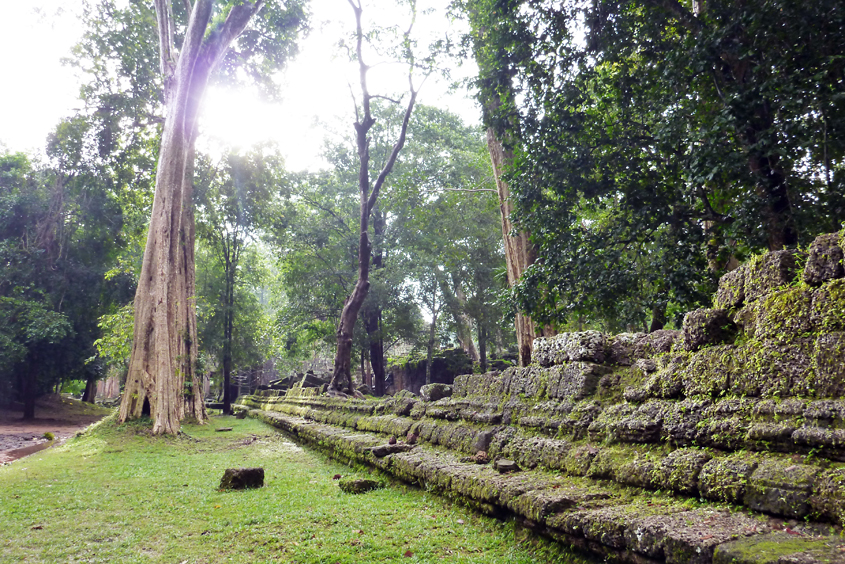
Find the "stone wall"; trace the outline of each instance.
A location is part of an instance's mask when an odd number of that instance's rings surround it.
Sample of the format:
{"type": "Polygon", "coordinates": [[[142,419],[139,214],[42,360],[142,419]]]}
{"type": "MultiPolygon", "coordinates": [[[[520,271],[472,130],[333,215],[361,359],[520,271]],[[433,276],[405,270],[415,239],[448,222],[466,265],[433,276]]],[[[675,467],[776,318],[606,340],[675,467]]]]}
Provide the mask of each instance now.
{"type": "Polygon", "coordinates": [[[820,236],[805,255],[785,250],[756,258],[722,278],[713,308],[688,313],[681,330],[608,336],[594,330],[535,340],[535,365],[457,377],[453,386],[438,385],[384,399],[346,400],[326,397],[307,388],[244,398],[241,408],[349,462],[366,464],[460,499],[488,512],[514,514],[528,525],[571,544],[616,559],[634,562],[845,562],[845,547],[838,536],[845,521],[845,278],[842,268],[843,234],[820,236]],[[520,469],[515,473],[498,473],[512,467],[510,460],[520,469]],[[390,435],[400,438],[396,444],[386,444],[390,435]]]}

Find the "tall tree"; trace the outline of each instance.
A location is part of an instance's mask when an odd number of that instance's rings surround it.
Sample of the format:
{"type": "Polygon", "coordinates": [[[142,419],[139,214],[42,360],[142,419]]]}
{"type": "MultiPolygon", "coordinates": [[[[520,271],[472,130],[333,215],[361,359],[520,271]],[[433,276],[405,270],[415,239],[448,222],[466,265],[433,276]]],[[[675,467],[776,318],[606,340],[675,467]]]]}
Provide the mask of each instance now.
{"type": "Polygon", "coordinates": [[[272,218],[274,198],[282,187],[281,172],[281,159],[272,153],[267,154],[260,148],[243,155],[228,153],[216,164],[209,161],[203,161],[198,172],[197,195],[198,235],[212,252],[213,257],[222,269],[222,288],[216,301],[221,307],[221,321],[223,336],[221,350],[221,363],[223,374],[223,413],[230,413],[232,400],[230,386],[232,367],[237,291],[242,284],[239,274],[242,270],[241,259],[248,246],[253,243],[266,223],[270,221],[278,222],[280,218],[272,218]]]}
{"type": "MultiPolygon", "coordinates": [[[[352,394],[351,359],[354,327],[370,286],[370,272],[371,244],[368,232],[370,215],[377,202],[381,187],[392,170],[398,156],[404,145],[409,121],[416,101],[417,93],[413,80],[414,60],[410,60],[409,85],[409,97],[399,134],[387,160],[374,182],[370,177],[370,140],[368,134],[375,123],[370,106],[374,97],[370,92],[367,83],[368,65],[364,62],[363,53],[364,36],[361,19],[363,10],[360,2],[349,0],[354,12],[356,21],[356,42],[355,53],[359,68],[359,81],[361,92],[361,106],[356,108],[355,130],[359,163],[358,188],[360,199],[359,214],[358,277],[352,292],[345,302],[337,329],[335,361],[330,387],[333,391],[352,394]]],[[[413,24],[404,35],[405,50],[410,54],[410,34],[413,24]]],[[[415,15],[415,4],[411,4],[415,15]]]]}
{"type": "MultiPolygon", "coordinates": [[[[514,1],[482,0],[470,0],[458,3],[470,19],[472,50],[480,72],[476,83],[487,129],[487,143],[499,202],[502,236],[505,249],[508,285],[512,287],[518,283],[526,269],[537,260],[537,250],[529,232],[522,226],[513,225],[515,203],[506,174],[513,167],[515,144],[519,143],[519,115],[513,111],[516,101],[516,94],[512,81],[514,71],[511,67],[510,59],[525,53],[519,26],[514,24],[522,3],[514,1]]],[[[537,327],[530,317],[522,311],[515,311],[514,319],[520,367],[531,363],[533,341],[535,337],[554,334],[550,327],[537,327]]]]}
{"type": "MultiPolygon", "coordinates": [[[[244,34],[235,56],[225,59],[231,45],[241,36],[264,4],[262,0],[219,4],[211,0],[197,0],[191,8],[178,51],[176,41],[181,32],[170,1],[155,0],[159,48],[160,71],[164,87],[164,101],[167,111],[162,135],[156,179],[156,191],[135,302],[135,329],[126,385],[120,410],[120,421],[136,418],[148,412],[153,420],[153,434],[177,433],[184,417],[205,421],[206,414],[200,391],[200,380],[195,370],[197,355],[197,335],[195,303],[194,222],[192,201],[195,147],[199,107],[211,74],[217,66],[234,64],[233,60],[261,58],[261,34],[244,34]]],[[[300,5],[291,1],[282,33],[276,33],[273,38],[282,43],[290,43],[284,34],[298,31],[302,14],[300,5]]],[[[272,25],[278,23],[280,10],[269,10],[272,25]]],[[[284,57],[268,57],[270,63],[279,63],[284,57]]]]}

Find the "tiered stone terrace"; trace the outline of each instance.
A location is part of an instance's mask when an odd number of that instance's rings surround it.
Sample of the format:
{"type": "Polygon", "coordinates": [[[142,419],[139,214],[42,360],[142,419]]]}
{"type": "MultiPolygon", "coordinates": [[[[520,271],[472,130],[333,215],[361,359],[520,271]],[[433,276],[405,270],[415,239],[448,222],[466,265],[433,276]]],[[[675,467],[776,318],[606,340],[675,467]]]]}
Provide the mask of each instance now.
{"type": "Polygon", "coordinates": [[[593,331],[569,333],[535,341],[533,366],[457,377],[453,386],[431,385],[418,397],[405,392],[385,399],[341,399],[324,396],[319,388],[293,387],[282,396],[271,390],[241,399],[239,408],[346,462],[369,465],[402,479],[459,499],[487,513],[520,518],[526,526],[580,548],[621,561],[685,563],[804,563],[845,561],[845,410],[845,274],[842,267],[843,233],[820,236],[806,255],[788,251],[765,254],[723,277],[713,308],[687,313],[682,330],[609,336],[593,331]],[[503,459],[514,461],[521,470],[502,474],[494,468],[503,459]],[[396,445],[387,444],[391,435],[400,438],[396,445]]]}

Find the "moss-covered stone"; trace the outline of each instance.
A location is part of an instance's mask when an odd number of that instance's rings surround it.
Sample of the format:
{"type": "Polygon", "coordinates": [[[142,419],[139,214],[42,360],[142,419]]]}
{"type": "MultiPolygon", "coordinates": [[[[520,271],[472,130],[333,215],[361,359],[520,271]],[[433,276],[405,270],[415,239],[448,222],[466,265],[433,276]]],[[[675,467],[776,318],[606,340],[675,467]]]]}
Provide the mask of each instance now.
{"type": "Polygon", "coordinates": [[[715,501],[733,503],[741,503],[745,495],[746,486],[758,464],[758,457],[744,453],[743,454],[713,459],[704,464],[698,477],[698,487],[700,494],[703,498],[715,501]]]}
{"type": "Polygon", "coordinates": [[[726,309],[699,309],[685,314],[683,322],[683,348],[688,351],[696,351],[705,346],[729,342],[733,342],[737,329],[726,309]]]}
{"type": "Polygon", "coordinates": [[[814,375],[813,386],[814,384],[813,395],[820,398],[836,398],[845,396],[845,332],[837,332],[819,335],[814,342],[813,369],[814,375]]]}
{"type": "Polygon", "coordinates": [[[694,448],[683,448],[672,451],[661,461],[660,465],[656,470],[655,481],[662,489],[685,494],[695,494],[698,490],[698,483],[699,475],[703,467],[713,456],[705,450],[694,448]]]}
{"type": "Polygon", "coordinates": [[[845,249],[845,232],[819,235],[810,246],[808,259],[803,272],[803,280],[808,284],[816,286],[828,281],[845,277],[845,268],[843,264],[843,249],[845,249]]]}
{"type": "Polygon", "coordinates": [[[807,335],[813,331],[812,312],[812,304],[814,292],[808,288],[799,286],[776,291],[764,297],[758,302],[755,323],[755,337],[762,340],[770,340],[784,342],[789,341],[797,337],[807,335]]]}
{"type": "Polygon", "coordinates": [[[745,302],[752,302],[794,282],[802,266],[799,262],[797,252],[790,250],[768,252],[760,257],[755,257],[745,264],[745,302]]]}
{"type": "Polygon", "coordinates": [[[815,330],[826,332],[845,331],[845,279],[838,279],[825,284],[816,290],[813,295],[811,319],[815,330]]]}
{"type": "Polygon", "coordinates": [[[742,306],[745,299],[745,266],[740,267],[723,275],[720,279],[717,293],[714,302],[714,307],[721,309],[736,309],[742,306]]]}
{"type": "Polygon", "coordinates": [[[543,371],[548,379],[548,397],[558,399],[568,398],[576,401],[587,398],[595,393],[600,379],[611,371],[609,367],[587,362],[569,362],[543,371]]]}
{"type": "Polygon", "coordinates": [[[816,477],[819,472],[817,467],[795,463],[789,460],[766,459],[761,462],[752,474],[747,485],[743,501],[750,508],[772,514],[801,518],[807,516],[810,512],[810,501],[816,477]]]}
{"type": "Polygon", "coordinates": [[[729,388],[731,381],[741,369],[737,362],[736,347],[732,345],[716,345],[701,350],[691,355],[688,362],[682,369],[681,375],[685,396],[699,396],[716,398],[724,395],[729,388]]]}
{"type": "Polygon", "coordinates": [[[549,366],[568,361],[582,361],[598,363],[603,363],[606,355],[606,335],[597,331],[584,331],[571,333],[562,333],[553,337],[535,339],[532,353],[534,360],[542,366],[549,366]]]}
{"type": "Polygon", "coordinates": [[[712,564],[814,564],[845,562],[845,541],[838,537],[830,536],[803,535],[795,532],[777,531],[768,534],[738,539],[722,544],[715,549],[712,564]]]}

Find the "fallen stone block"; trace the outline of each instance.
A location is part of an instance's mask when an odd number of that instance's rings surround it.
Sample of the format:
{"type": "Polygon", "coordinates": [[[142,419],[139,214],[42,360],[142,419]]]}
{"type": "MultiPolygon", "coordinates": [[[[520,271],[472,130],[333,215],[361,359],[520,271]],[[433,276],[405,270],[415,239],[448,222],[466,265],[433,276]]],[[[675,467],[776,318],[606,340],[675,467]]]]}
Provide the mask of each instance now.
{"type": "Polygon", "coordinates": [[[243,489],[263,487],[264,483],[264,468],[230,468],[225,470],[218,489],[243,489]]]}
{"type": "Polygon", "coordinates": [[[343,478],[338,481],[338,486],[343,492],[351,494],[359,494],[375,490],[384,487],[383,482],[370,479],[363,479],[343,478]]]}

